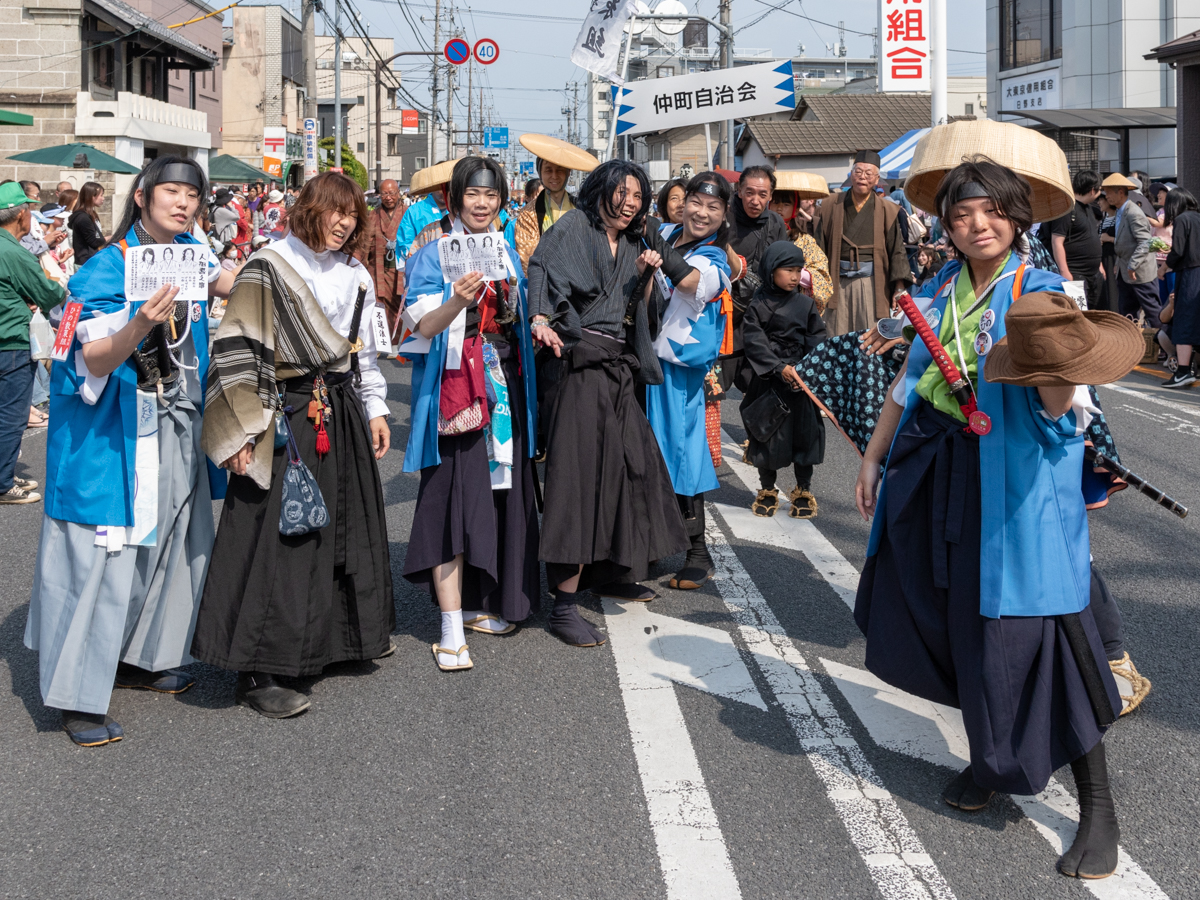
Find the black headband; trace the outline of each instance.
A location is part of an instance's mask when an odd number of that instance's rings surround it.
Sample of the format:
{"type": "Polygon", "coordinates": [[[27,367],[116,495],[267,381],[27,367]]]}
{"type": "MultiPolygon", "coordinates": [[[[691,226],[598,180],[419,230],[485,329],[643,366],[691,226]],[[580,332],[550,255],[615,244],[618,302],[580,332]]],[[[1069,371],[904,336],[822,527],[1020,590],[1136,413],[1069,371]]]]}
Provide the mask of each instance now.
{"type": "Polygon", "coordinates": [[[499,189],[495,174],[490,167],[485,166],[478,169],[468,177],[465,188],[477,187],[475,188],[499,189]]]}
{"type": "Polygon", "coordinates": [[[943,212],[943,218],[948,214],[950,207],[965,200],[979,198],[990,198],[991,194],[985,186],[975,181],[962,183],[952,196],[947,195],[943,212]]]}
{"type": "Polygon", "coordinates": [[[159,183],[175,182],[188,184],[193,186],[199,190],[203,189],[202,179],[196,167],[183,163],[173,163],[164,167],[158,179],[159,183]]]}
{"type": "Polygon", "coordinates": [[[710,181],[706,181],[701,183],[691,192],[693,193],[709,195],[718,199],[722,199],[718,186],[714,183],[710,181]]]}

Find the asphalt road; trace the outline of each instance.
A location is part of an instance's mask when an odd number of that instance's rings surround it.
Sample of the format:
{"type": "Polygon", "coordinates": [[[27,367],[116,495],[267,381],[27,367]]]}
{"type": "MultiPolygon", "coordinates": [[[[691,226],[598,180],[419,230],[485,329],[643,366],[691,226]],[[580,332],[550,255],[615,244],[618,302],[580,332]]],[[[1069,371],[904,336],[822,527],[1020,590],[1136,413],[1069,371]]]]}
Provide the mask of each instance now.
{"type": "MultiPolygon", "coordinates": [[[[821,506],[815,529],[778,526],[776,538],[745,512],[752,494],[734,465],[724,465],[711,528],[723,555],[722,578],[688,594],[665,587],[679,559],[665,560],[654,578],[661,597],[647,608],[624,610],[591,601],[586,614],[613,637],[604,648],[568,648],[545,631],[545,610],[510,637],[471,637],[474,671],[446,675],[435,670],[429,648],[439,629],[430,599],[401,578],[418,478],[401,473],[411,370],[386,362],[397,449],[382,461],[398,616],[396,655],[375,663],[339,666],[303,683],[314,705],[299,719],[273,722],[233,705],[234,674],[195,664],[196,688],[176,698],[120,690],[110,711],[125,727],[125,741],[89,751],[74,747],[39,700],[36,657],[22,642],[42,511],[39,506],[0,509],[0,686],[0,863],[0,897],[225,898],[392,896],[419,898],[848,898],[921,896],[922,889],[893,880],[895,871],[924,873],[927,895],[964,898],[1200,897],[1200,677],[1198,673],[1200,549],[1200,390],[1168,393],[1140,373],[1100,393],[1124,462],[1198,512],[1183,522],[1128,490],[1092,516],[1093,554],[1124,611],[1128,648],[1155,688],[1141,709],[1112,728],[1107,743],[1127,860],[1122,879],[1088,885],[1056,875],[1054,846],[1033,822],[1049,808],[1000,798],[973,816],[942,806],[939,791],[953,773],[954,723],[885,693],[862,678],[863,644],[843,597],[864,557],[867,529],[852,507],[855,454],[833,433],[813,484],[821,506]],[[869,817],[883,810],[887,834],[873,832],[869,817]],[[903,853],[876,852],[899,834],[903,853]],[[710,865],[715,878],[688,879],[710,865]]],[[[45,434],[28,434],[19,472],[43,478],[45,434]]],[[[735,443],[743,438],[734,404],[725,404],[726,430],[735,443]]]]}

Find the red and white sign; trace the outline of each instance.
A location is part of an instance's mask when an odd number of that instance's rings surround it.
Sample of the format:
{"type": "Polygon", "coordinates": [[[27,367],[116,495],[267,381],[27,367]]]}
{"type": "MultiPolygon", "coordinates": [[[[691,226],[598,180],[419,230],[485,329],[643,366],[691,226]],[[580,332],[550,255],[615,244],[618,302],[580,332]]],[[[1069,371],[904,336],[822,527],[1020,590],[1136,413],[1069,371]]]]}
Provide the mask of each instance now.
{"type": "Polygon", "coordinates": [[[264,127],[263,146],[263,155],[268,157],[283,158],[287,136],[285,127],[264,127]]]}
{"type": "Polygon", "coordinates": [[[419,114],[417,110],[401,109],[401,134],[415,134],[419,133],[419,114]]]}
{"type": "Polygon", "coordinates": [[[474,46],[473,53],[475,60],[483,65],[489,65],[495,62],[498,58],[500,50],[497,43],[493,39],[484,38],[477,41],[474,46]]]}
{"type": "Polygon", "coordinates": [[[881,57],[881,89],[885,92],[912,92],[929,91],[931,87],[930,67],[931,31],[929,0],[880,0],[882,36],[881,57]]]}
{"type": "Polygon", "coordinates": [[[69,302],[64,308],[63,316],[57,331],[51,358],[58,361],[66,361],[80,318],[83,303],[79,302],[69,302]]]}

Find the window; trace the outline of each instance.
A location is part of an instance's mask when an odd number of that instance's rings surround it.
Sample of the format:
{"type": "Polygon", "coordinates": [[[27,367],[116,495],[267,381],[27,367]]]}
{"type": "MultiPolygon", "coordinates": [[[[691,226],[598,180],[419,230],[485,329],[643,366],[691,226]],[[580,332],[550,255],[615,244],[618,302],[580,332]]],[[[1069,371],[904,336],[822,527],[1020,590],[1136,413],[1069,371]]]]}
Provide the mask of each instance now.
{"type": "Polygon", "coordinates": [[[856,69],[854,75],[854,80],[860,80],[865,78],[865,69],[856,69]]]}
{"type": "Polygon", "coordinates": [[[363,153],[365,150],[365,144],[362,142],[357,142],[356,147],[356,153],[363,153]]]}
{"type": "Polygon", "coordinates": [[[396,88],[387,88],[387,108],[392,109],[396,108],[396,88]]]}
{"type": "Polygon", "coordinates": [[[673,77],[675,73],[675,70],[673,66],[660,66],[656,68],[656,77],[660,78],[667,77],[673,77]]]}
{"type": "Polygon", "coordinates": [[[1001,58],[999,67],[1004,70],[1062,58],[1062,0],[1002,0],[1000,7],[1001,58]]]}
{"type": "Polygon", "coordinates": [[[964,106],[964,115],[969,116],[974,116],[974,103],[966,103],[964,106]]]}
{"type": "Polygon", "coordinates": [[[597,112],[597,116],[598,120],[603,121],[608,121],[611,117],[611,110],[602,110],[597,112]]]}
{"type": "Polygon", "coordinates": [[[112,43],[96,48],[92,51],[92,61],[93,81],[99,87],[111,89],[114,85],[114,48],[112,43]]]}
{"type": "Polygon", "coordinates": [[[596,100],[608,100],[610,93],[608,89],[602,89],[598,90],[596,100]]]}
{"type": "Polygon", "coordinates": [[[414,164],[416,169],[422,169],[427,167],[427,158],[423,156],[416,156],[414,164]]]}
{"type": "Polygon", "coordinates": [[[390,156],[401,156],[400,143],[400,135],[396,134],[387,134],[387,154],[390,156]]]}

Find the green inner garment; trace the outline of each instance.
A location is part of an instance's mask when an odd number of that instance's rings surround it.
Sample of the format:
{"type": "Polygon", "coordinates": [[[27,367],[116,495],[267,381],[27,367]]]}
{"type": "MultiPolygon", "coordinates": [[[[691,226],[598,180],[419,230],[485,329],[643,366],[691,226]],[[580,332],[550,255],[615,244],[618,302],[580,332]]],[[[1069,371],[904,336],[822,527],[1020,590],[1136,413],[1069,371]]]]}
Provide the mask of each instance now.
{"type": "MultiPolygon", "coordinates": [[[[994,289],[987,302],[971,313],[960,319],[959,332],[964,344],[961,361],[954,333],[952,306],[948,301],[942,320],[939,338],[955,365],[961,370],[964,360],[966,364],[966,375],[974,385],[978,383],[978,356],[974,346],[983,313],[990,307],[995,297],[994,289]]],[[[931,362],[917,384],[917,394],[934,405],[936,409],[965,423],[966,419],[936,363],[931,362]]],[[[976,298],[968,267],[964,266],[957,280],[954,297],[961,317],[975,304],[976,298]]],[[[1007,255],[995,274],[1000,274],[1009,261],[1007,255]]]]}

